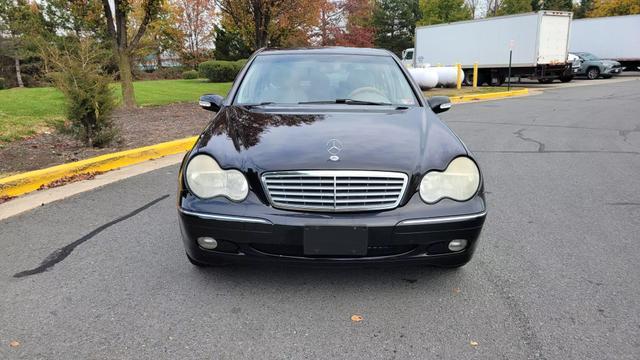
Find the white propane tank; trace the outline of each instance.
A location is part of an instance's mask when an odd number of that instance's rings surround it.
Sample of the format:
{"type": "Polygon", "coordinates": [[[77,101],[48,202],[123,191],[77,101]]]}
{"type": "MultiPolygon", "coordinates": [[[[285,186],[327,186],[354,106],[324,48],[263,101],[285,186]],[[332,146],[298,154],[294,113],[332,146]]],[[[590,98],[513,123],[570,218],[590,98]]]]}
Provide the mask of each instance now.
{"type": "MultiPolygon", "coordinates": [[[[457,84],[457,67],[431,67],[437,72],[438,76],[438,85],[445,87],[455,87],[457,84]]],[[[461,79],[464,79],[464,72],[465,71],[461,70],[461,79]]]]}
{"type": "Polygon", "coordinates": [[[434,68],[410,68],[408,70],[411,75],[418,85],[419,85],[421,89],[430,89],[435,87],[438,83],[438,76],[437,72],[432,69],[434,68]]]}

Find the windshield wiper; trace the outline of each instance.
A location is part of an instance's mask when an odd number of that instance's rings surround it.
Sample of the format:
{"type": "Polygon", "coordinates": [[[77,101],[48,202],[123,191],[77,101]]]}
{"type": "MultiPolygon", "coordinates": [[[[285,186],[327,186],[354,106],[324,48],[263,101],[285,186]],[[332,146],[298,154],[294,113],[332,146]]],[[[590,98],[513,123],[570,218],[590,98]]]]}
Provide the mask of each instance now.
{"type": "Polygon", "coordinates": [[[379,102],[359,100],[345,98],[345,99],[326,100],[316,101],[311,101],[299,102],[298,104],[341,104],[362,105],[373,105],[386,106],[393,105],[390,103],[379,102]]]}
{"type": "Polygon", "coordinates": [[[240,104],[240,106],[249,107],[251,107],[262,106],[276,104],[273,102],[270,101],[266,102],[257,103],[249,104],[240,104]]]}

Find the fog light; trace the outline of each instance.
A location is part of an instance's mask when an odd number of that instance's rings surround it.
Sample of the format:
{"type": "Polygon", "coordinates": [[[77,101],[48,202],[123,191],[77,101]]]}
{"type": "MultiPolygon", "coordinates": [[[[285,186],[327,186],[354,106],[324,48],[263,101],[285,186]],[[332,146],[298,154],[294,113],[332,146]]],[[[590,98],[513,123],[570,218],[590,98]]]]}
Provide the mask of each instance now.
{"type": "Polygon", "coordinates": [[[466,248],[468,242],[464,239],[457,239],[451,241],[448,246],[449,250],[455,252],[460,251],[466,248]]]}
{"type": "Polygon", "coordinates": [[[203,248],[211,250],[216,248],[218,246],[218,242],[213,238],[209,237],[199,237],[197,240],[198,244],[203,248]]]}

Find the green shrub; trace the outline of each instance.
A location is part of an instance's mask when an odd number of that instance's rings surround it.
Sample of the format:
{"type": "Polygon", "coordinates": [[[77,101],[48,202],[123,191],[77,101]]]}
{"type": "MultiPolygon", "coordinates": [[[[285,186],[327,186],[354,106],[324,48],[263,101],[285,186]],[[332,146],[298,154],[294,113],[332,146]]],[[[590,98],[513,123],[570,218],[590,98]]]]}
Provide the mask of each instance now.
{"type": "Polygon", "coordinates": [[[116,104],[114,94],[110,88],[111,78],[102,75],[101,66],[101,59],[106,58],[90,40],[83,40],[71,46],[65,46],[63,50],[52,47],[48,49],[47,54],[55,72],[48,74],[55,85],[65,96],[65,110],[67,119],[64,128],[89,146],[102,147],[108,145],[117,135],[117,130],[114,126],[111,115],[116,104]]]}
{"type": "Polygon", "coordinates": [[[199,75],[199,72],[195,70],[190,70],[182,73],[182,78],[185,79],[197,79],[199,75]]]}
{"type": "Polygon", "coordinates": [[[233,81],[247,61],[245,58],[237,61],[232,61],[214,60],[201,63],[198,67],[200,75],[207,78],[212,82],[228,82],[233,81]]]}
{"type": "Polygon", "coordinates": [[[6,84],[6,80],[2,77],[0,77],[0,90],[5,89],[7,85],[6,84]]]}

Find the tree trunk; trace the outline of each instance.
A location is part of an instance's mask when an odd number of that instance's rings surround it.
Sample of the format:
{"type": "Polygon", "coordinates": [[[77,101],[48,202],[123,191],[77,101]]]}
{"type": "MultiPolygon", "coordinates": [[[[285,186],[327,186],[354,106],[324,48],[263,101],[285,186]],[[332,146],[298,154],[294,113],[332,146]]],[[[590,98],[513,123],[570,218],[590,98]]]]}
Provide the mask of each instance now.
{"type": "Polygon", "coordinates": [[[23,89],[24,85],[21,74],[21,70],[20,61],[18,57],[16,56],[14,59],[15,63],[15,67],[17,82],[19,87],[23,89]]]}
{"type": "Polygon", "coordinates": [[[162,62],[161,51],[162,50],[158,49],[156,54],[157,68],[156,70],[160,70],[162,67],[162,62]]]}
{"type": "Polygon", "coordinates": [[[134,92],[130,58],[129,54],[127,50],[119,50],[119,67],[120,79],[122,90],[123,107],[129,109],[135,108],[136,106],[135,96],[134,92]]]}

